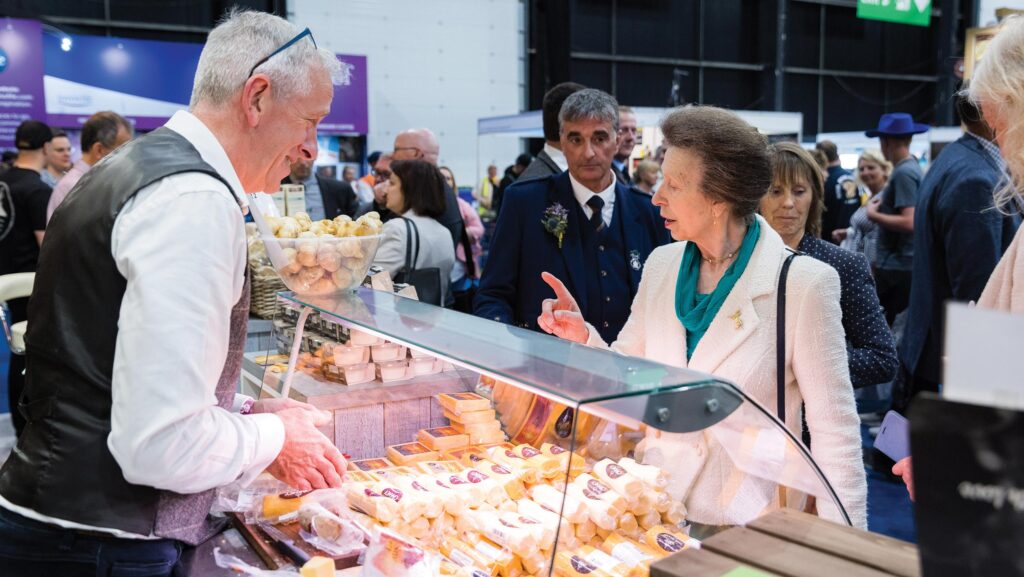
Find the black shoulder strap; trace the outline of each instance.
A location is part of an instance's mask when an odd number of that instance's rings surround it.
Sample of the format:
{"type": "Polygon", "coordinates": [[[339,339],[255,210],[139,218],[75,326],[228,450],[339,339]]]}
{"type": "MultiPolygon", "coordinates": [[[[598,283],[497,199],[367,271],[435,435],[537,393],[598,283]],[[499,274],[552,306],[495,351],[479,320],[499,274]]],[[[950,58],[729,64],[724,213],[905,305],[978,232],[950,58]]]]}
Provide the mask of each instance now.
{"type": "Polygon", "coordinates": [[[404,222],[407,235],[406,243],[405,260],[403,271],[407,276],[412,271],[412,267],[415,261],[412,258],[412,236],[411,221],[404,217],[400,217],[404,222]]]}
{"type": "Polygon", "coordinates": [[[786,312],[786,289],[788,273],[792,260],[800,253],[792,252],[783,263],[780,274],[777,295],[777,411],[779,420],[785,423],[785,386],[786,330],[785,326],[786,312]]]}
{"type": "Polygon", "coordinates": [[[407,270],[411,272],[414,269],[418,262],[418,257],[420,250],[420,239],[418,233],[418,228],[415,222],[410,219],[403,217],[406,223],[407,233],[407,251],[406,256],[407,270]],[[413,252],[410,248],[410,244],[412,240],[413,232],[415,235],[415,251],[413,252]],[[411,265],[409,259],[411,254],[412,256],[411,265]]]}

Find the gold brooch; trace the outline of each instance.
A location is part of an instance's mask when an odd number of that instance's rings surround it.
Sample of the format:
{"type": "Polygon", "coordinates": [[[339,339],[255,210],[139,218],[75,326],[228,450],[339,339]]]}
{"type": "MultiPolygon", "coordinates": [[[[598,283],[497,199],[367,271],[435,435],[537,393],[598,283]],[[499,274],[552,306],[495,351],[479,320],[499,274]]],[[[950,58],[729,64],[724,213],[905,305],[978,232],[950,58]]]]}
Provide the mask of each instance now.
{"type": "Polygon", "coordinates": [[[736,330],[742,328],[743,324],[741,317],[741,311],[737,310],[736,312],[732,314],[729,318],[733,320],[735,323],[736,330]]]}

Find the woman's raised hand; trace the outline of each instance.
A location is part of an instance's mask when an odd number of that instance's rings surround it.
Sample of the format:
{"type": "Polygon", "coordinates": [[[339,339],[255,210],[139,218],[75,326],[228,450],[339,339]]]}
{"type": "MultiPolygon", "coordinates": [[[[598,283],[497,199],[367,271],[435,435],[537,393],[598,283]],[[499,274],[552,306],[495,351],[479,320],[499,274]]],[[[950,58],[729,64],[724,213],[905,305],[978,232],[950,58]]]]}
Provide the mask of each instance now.
{"type": "Polygon", "coordinates": [[[575,300],[563,283],[558,278],[544,271],[541,275],[543,281],[553,289],[556,297],[555,299],[545,299],[542,303],[542,311],[537,321],[540,328],[545,331],[561,338],[579,343],[586,343],[589,337],[589,331],[578,306],[575,300]]]}

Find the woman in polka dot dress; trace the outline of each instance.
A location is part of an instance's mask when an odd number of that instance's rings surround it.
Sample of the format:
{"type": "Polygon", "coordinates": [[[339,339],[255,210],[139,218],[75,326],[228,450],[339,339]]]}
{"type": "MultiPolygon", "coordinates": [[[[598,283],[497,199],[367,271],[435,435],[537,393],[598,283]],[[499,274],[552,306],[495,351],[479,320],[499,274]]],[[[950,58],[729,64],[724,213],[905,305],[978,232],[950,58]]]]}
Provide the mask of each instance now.
{"type": "Polygon", "coordinates": [[[891,381],[898,366],[894,340],[879,302],[868,262],[863,255],[842,249],[819,238],[823,205],[823,184],[821,174],[809,153],[795,143],[779,143],[772,147],[773,184],[761,202],[760,211],[764,218],[780,235],[787,246],[832,266],[839,274],[841,286],[840,304],[847,345],[850,376],[854,389],[891,381]]]}

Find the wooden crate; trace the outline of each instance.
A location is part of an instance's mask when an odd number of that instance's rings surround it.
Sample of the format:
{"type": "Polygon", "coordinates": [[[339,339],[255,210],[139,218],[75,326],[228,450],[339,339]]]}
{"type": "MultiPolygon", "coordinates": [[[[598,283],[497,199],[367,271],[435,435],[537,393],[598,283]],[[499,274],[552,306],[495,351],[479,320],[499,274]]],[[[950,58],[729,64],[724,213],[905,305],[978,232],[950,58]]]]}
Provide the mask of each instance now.
{"type": "Polygon", "coordinates": [[[650,577],[718,577],[732,574],[761,575],[775,575],[785,577],[880,577],[884,576],[917,577],[921,574],[917,548],[913,544],[829,522],[795,510],[782,509],[754,521],[746,527],[736,527],[708,538],[700,550],[687,550],[652,564],[650,577]]]}

